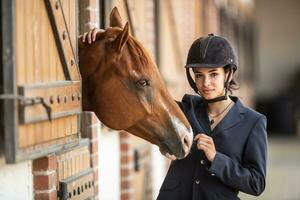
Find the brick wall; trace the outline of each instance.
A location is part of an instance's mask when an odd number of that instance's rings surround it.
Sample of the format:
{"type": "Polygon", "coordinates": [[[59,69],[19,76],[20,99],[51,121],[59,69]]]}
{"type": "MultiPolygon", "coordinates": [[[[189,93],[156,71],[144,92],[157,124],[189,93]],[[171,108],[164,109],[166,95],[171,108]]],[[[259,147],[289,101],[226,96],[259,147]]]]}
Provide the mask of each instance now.
{"type": "Polygon", "coordinates": [[[57,185],[57,175],[56,171],[57,167],[56,162],[56,155],[52,154],[42,158],[33,161],[33,177],[34,199],[39,200],[56,200],[57,198],[57,189],[56,191],[57,185]]]}
{"type": "Polygon", "coordinates": [[[151,156],[151,152],[152,144],[144,140],[132,135],[125,131],[121,131],[120,134],[120,182],[120,200],[152,200],[153,190],[151,156]]]}
{"type": "MultiPolygon", "coordinates": [[[[98,193],[99,195],[98,186],[98,135],[100,128],[100,123],[99,121],[93,112],[82,112],[81,117],[81,133],[83,138],[89,138],[87,145],[80,145],[69,150],[64,150],[63,152],[59,152],[34,160],[33,161],[33,179],[34,199],[39,200],[58,200],[57,193],[59,189],[59,181],[69,178],[89,169],[92,169],[93,173],[93,178],[92,183],[93,187],[94,195],[93,199],[98,199],[98,193]]],[[[82,139],[81,141],[86,141],[86,139],[82,139]]]]}
{"type": "Polygon", "coordinates": [[[79,10],[79,34],[81,34],[95,27],[99,27],[99,12],[98,1],[96,0],[79,0],[79,6],[78,4],[79,10]]]}
{"type": "Polygon", "coordinates": [[[121,131],[120,134],[120,152],[121,150],[120,157],[120,199],[123,200],[128,200],[133,199],[133,172],[134,174],[133,167],[133,157],[132,140],[132,136],[128,133],[124,131],[121,131]]]}
{"type": "Polygon", "coordinates": [[[98,140],[98,136],[100,129],[100,122],[94,113],[95,112],[83,112],[82,117],[82,128],[81,126],[82,132],[82,137],[85,137],[90,139],[90,143],[89,147],[90,153],[90,158],[91,168],[93,169],[94,177],[94,183],[95,199],[97,199],[99,193],[98,189],[99,182],[98,184],[99,178],[98,173],[99,175],[99,170],[98,166],[99,166],[98,160],[99,156],[98,151],[98,145],[99,141],[98,140]]]}

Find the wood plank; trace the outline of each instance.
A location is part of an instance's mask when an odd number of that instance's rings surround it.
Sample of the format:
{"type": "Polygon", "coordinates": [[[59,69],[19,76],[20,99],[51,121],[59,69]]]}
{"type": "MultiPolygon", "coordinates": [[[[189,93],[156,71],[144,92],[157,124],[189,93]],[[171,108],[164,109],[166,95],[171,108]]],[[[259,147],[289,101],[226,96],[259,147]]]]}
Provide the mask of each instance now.
{"type": "Polygon", "coordinates": [[[59,126],[58,131],[59,129],[58,136],[59,138],[63,138],[65,136],[64,133],[64,121],[62,121],[66,118],[61,118],[58,123],[58,128],[59,126]]]}
{"type": "Polygon", "coordinates": [[[50,19],[53,28],[57,46],[59,51],[59,55],[63,65],[64,73],[66,79],[75,80],[80,80],[80,75],[78,66],[76,62],[74,62],[75,58],[75,55],[72,48],[66,25],[66,21],[64,19],[63,7],[57,7],[57,1],[53,0],[46,0],[45,2],[47,6],[48,15],[50,19]],[[73,62],[70,61],[73,60],[73,62]]]}
{"type": "Polygon", "coordinates": [[[72,117],[68,117],[67,121],[66,119],[65,128],[65,132],[66,136],[71,135],[71,123],[72,117]]]}
{"type": "Polygon", "coordinates": [[[43,138],[42,133],[41,123],[34,123],[32,124],[35,128],[35,135],[34,133],[35,137],[35,143],[38,144],[43,142],[43,138]]]}
{"type": "Polygon", "coordinates": [[[77,18],[76,13],[76,1],[70,0],[69,1],[69,6],[70,14],[69,16],[70,20],[69,31],[71,40],[71,44],[72,44],[74,51],[75,49],[75,53],[77,56],[77,54],[76,50],[77,51],[76,47],[77,39],[76,34],[77,36],[76,22],[77,18]]]}
{"type": "Polygon", "coordinates": [[[28,1],[25,5],[25,28],[24,33],[25,31],[25,45],[26,53],[25,51],[26,63],[26,79],[25,83],[30,83],[34,82],[34,73],[33,68],[34,70],[33,61],[33,51],[32,42],[30,39],[33,37],[31,36],[33,31],[31,29],[32,24],[32,20],[31,19],[33,18],[32,13],[32,1],[28,1]]]}
{"type": "Polygon", "coordinates": [[[40,8],[41,6],[41,43],[40,41],[41,47],[41,58],[42,78],[42,82],[48,82],[50,81],[49,74],[49,57],[47,56],[49,53],[48,37],[49,33],[47,30],[48,29],[47,24],[48,20],[49,22],[48,17],[46,12],[46,8],[44,2],[40,1],[41,3],[40,8]]]}
{"type": "Polygon", "coordinates": [[[75,174],[75,168],[76,170],[75,161],[75,157],[73,157],[71,158],[72,162],[72,167],[71,171],[72,169],[72,174],[75,174]]]}
{"type": "Polygon", "coordinates": [[[57,81],[62,80],[66,80],[64,74],[62,64],[60,59],[59,56],[57,48],[57,45],[56,47],[56,54],[55,52],[56,56],[56,64],[57,68],[56,66],[57,79],[56,79],[57,81]]]}
{"type": "Polygon", "coordinates": [[[33,53],[32,57],[33,61],[33,67],[34,75],[33,75],[35,79],[33,83],[39,83],[42,81],[41,66],[41,52],[42,50],[40,46],[41,42],[41,29],[40,2],[42,1],[31,1],[32,3],[32,12],[30,16],[31,16],[31,24],[28,28],[30,29],[32,33],[30,38],[29,39],[33,46],[33,53]]]}
{"type": "Polygon", "coordinates": [[[27,124],[28,136],[28,145],[31,146],[35,144],[36,143],[35,138],[35,128],[34,124],[29,124],[28,126],[27,124]]]}
{"type": "Polygon", "coordinates": [[[19,148],[22,148],[28,146],[28,139],[27,130],[27,126],[25,125],[20,125],[18,128],[19,139],[18,144],[19,148]]]}
{"type": "Polygon", "coordinates": [[[48,54],[49,60],[50,81],[55,81],[57,80],[56,73],[57,75],[56,54],[57,51],[54,39],[53,31],[48,17],[47,22],[47,28],[49,33],[48,36],[49,50],[48,54]]]}
{"type": "Polygon", "coordinates": [[[75,115],[72,120],[72,134],[77,134],[79,130],[78,129],[78,115],[75,115]]]}
{"type": "Polygon", "coordinates": [[[24,10],[25,4],[24,6],[24,1],[20,0],[16,0],[16,5],[15,3],[16,9],[16,61],[17,75],[16,73],[17,81],[17,85],[19,85],[24,84],[26,80],[25,71],[26,60],[25,59],[25,43],[24,24],[25,24],[24,19],[24,10]]]}

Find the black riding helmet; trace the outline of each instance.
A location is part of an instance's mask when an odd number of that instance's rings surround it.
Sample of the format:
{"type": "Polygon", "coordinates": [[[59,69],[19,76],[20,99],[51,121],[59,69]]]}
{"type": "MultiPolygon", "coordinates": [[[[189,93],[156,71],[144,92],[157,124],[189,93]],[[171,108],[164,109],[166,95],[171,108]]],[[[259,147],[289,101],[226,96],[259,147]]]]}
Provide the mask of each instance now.
{"type": "Polygon", "coordinates": [[[197,94],[198,90],[195,82],[191,77],[189,69],[192,68],[210,68],[230,66],[229,76],[225,83],[225,95],[208,100],[205,100],[209,103],[211,103],[227,99],[227,92],[229,85],[229,78],[232,72],[233,74],[237,68],[237,60],[233,49],[229,42],[225,38],[218,36],[213,35],[215,34],[210,34],[206,37],[202,37],[194,41],[189,50],[186,63],[186,72],[188,81],[190,85],[197,94]]]}

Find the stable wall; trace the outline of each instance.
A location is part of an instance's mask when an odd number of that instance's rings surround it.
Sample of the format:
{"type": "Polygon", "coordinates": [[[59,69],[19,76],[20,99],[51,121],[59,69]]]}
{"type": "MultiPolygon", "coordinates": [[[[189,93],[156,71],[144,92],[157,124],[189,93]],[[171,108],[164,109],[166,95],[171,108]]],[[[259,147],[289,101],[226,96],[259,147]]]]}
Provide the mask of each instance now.
{"type": "Polygon", "coordinates": [[[260,99],[268,99],[283,92],[290,80],[291,76],[300,70],[300,26],[300,0],[256,0],[255,5],[256,9],[255,10],[256,21],[258,30],[257,34],[258,42],[257,40],[258,48],[258,63],[256,75],[257,75],[257,80],[255,86],[257,97],[260,99]]]}
{"type": "Polygon", "coordinates": [[[16,164],[6,165],[0,163],[0,199],[18,200],[20,199],[29,200],[33,199],[33,189],[32,170],[32,166],[31,161],[27,161],[20,163],[16,164]]]}

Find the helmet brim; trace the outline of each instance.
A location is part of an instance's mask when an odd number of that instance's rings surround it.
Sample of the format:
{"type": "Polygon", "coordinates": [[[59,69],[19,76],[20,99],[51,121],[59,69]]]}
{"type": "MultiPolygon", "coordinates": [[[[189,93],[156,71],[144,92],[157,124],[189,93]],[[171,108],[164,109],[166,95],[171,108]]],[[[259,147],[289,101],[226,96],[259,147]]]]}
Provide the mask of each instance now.
{"type": "Polygon", "coordinates": [[[185,68],[221,68],[226,66],[229,65],[231,65],[233,70],[235,71],[237,70],[237,66],[234,64],[227,64],[227,65],[221,64],[202,64],[195,63],[191,64],[185,65],[185,68]]]}
{"type": "Polygon", "coordinates": [[[185,65],[185,68],[220,68],[225,66],[227,65],[221,64],[204,64],[192,63],[194,64],[189,64],[185,65]]]}

